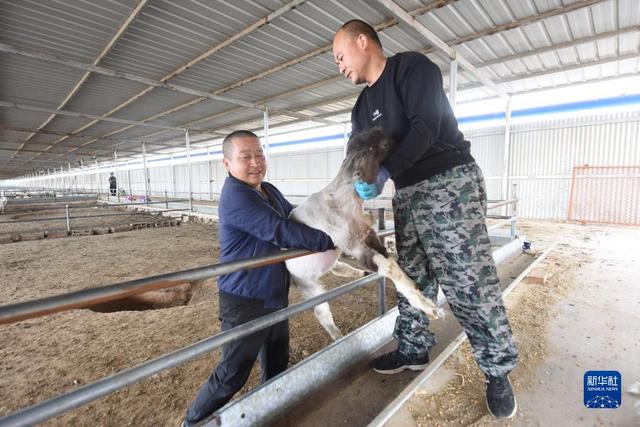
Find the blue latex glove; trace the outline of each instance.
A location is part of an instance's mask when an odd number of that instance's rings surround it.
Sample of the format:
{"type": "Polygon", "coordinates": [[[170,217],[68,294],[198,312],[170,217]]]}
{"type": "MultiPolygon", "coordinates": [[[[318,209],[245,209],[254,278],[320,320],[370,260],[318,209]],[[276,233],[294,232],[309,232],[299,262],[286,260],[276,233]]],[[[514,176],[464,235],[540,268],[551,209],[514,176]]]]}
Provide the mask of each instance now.
{"type": "Polygon", "coordinates": [[[373,199],[379,195],[382,191],[384,187],[385,182],[389,179],[390,175],[386,168],[380,166],[375,182],[371,184],[360,180],[354,183],[354,187],[359,197],[365,200],[373,199]]]}

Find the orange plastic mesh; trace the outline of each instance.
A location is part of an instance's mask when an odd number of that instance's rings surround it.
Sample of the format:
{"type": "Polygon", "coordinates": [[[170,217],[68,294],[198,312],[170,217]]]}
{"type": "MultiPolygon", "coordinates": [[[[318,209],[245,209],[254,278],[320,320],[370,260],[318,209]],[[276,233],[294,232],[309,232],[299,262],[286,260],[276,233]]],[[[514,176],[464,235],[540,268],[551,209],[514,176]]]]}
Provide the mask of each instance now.
{"type": "Polygon", "coordinates": [[[640,166],[575,166],[573,170],[568,209],[568,220],[589,223],[601,223],[631,225],[640,225],[640,166]]]}

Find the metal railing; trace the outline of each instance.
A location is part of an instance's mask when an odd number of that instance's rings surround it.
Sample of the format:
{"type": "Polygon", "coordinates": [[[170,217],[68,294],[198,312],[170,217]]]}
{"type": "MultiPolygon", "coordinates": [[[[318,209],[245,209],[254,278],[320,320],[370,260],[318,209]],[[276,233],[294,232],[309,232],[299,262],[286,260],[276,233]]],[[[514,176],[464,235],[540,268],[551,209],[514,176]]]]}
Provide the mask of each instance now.
{"type": "MultiPolygon", "coordinates": [[[[246,323],[173,352],[81,387],[64,394],[0,418],[0,427],[28,426],[45,421],[63,413],[98,399],[113,392],[163,371],[177,366],[224,345],[235,339],[243,337],[280,322],[294,315],[310,309],[321,303],[329,301],[363,286],[380,279],[376,273],[349,283],[297,304],[277,311],[268,315],[246,323]]],[[[290,253],[288,258],[294,257],[290,253]]]]}
{"type": "Polygon", "coordinates": [[[285,261],[288,259],[310,254],[311,252],[304,250],[290,250],[260,257],[216,264],[160,275],[89,289],[8,305],[0,306],[0,325],[42,316],[72,309],[88,307],[100,303],[118,300],[126,297],[155,290],[177,286],[186,282],[206,279],[248,268],[253,268],[285,261]]]}
{"type": "Polygon", "coordinates": [[[487,227],[488,232],[495,230],[502,227],[507,224],[510,224],[510,237],[513,241],[516,237],[517,232],[516,227],[516,223],[519,216],[517,213],[517,208],[519,199],[515,198],[506,200],[490,201],[491,205],[487,207],[487,210],[502,208],[508,209],[511,207],[509,215],[487,215],[487,218],[492,219],[499,219],[500,221],[487,227]]]}
{"type": "MultiPolygon", "coordinates": [[[[385,278],[377,274],[371,274],[289,307],[277,311],[173,352],[96,381],[40,403],[0,418],[0,427],[17,426],[26,426],[45,421],[163,371],[177,366],[222,346],[234,340],[248,335],[282,321],[294,315],[302,312],[373,282],[378,282],[379,314],[385,314],[385,278]]],[[[150,291],[177,286],[185,282],[207,279],[213,277],[247,268],[255,268],[310,254],[308,250],[289,250],[270,255],[217,264],[129,281],[10,305],[0,306],[0,325],[7,324],[72,309],[82,308],[150,291]]],[[[395,230],[390,229],[377,233],[380,238],[392,235],[395,230]]]]}
{"type": "MultiPolygon", "coordinates": [[[[86,219],[104,217],[124,216],[139,215],[150,215],[158,212],[183,211],[186,209],[170,209],[166,210],[162,210],[150,212],[145,211],[133,212],[127,212],[113,213],[89,215],[82,215],[76,216],[66,215],[63,217],[54,217],[38,218],[14,220],[0,221],[0,224],[7,224],[22,223],[33,222],[56,221],[64,220],[69,221],[73,219],[86,219]]],[[[66,212],[72,207],[70,206],[65,206],[66,212]]]]}

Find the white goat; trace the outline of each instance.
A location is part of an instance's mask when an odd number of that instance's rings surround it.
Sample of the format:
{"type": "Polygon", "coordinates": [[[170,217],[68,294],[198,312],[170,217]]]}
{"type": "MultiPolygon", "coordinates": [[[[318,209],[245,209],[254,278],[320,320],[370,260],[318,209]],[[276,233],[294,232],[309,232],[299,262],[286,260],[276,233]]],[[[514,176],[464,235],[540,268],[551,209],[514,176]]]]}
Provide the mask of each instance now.
{"type": "MultiPolygon", "coordinates": [[[[380,164],[393,149],[393,141],[385,135],[381,128],[373,128],[352,136],[348,143],[346,156],[337,175],[330,184],[322,190],[311,195],[291,212],[291,218],[312,227],[323,231],[329,235],[338,249],[287,260],[286,265],[294,280],[307,299],[325,292],[318,279],[324,274],[331,271],[341,276],[357,274],[363,272],[337,260],[341,251],[355,258],[368,270],[375,271],[393,281],[397,290],[405,296],[411,305],[421,310],[432,319],[442,317],[444,311],[422,294],[415,284],[402,270],[393,258],[388,255],[383,245],[372,228],[373,218],[364,212],[362,199],[354,192],[354,182],[359,179],[369,182],[374,182],[380,164]]],[[[315,314],[321,324],[335,341],[343,335],[335,324],[328,303],[324,303],[315,307],[315,314]]]]}

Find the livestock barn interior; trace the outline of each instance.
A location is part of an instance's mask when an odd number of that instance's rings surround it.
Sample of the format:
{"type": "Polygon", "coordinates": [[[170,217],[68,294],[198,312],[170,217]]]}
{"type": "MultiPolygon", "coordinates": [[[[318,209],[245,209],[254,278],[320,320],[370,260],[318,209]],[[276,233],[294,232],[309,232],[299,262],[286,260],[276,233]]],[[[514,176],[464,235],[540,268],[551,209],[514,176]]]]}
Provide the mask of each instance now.
{"type": "MultiPolygon", "coordinates": [[[[332,37],[344,22],[358,17],[377,29],[387,57],[403,51],[421,51],[441,68],[446,94],[485,178],[489,202],[488,227],[508,316],[520,351],[519,363],[510,375],[519,404],[515,418],[497,422],[485,408],[485,383],[460,326],[440,294],[437,301],[448,315],[431,323],[438,340],[427,369],[380,376],[368,366],[374,357],[394,348],[393,327],[397,314],[394,284],[374,274],[356,279],[328,274],[321,279],[328,292],[309,301],[292,285],[289,307],[277,313],[290,318],[289,370],[261,385],[259,365],[233,400],[201,425],[355,426],[492,425],[640,425],[640,137],[640,3],[636,0],[295,0],[181,1],[143,0],[79,1],[1,0],[0,23],[0,426],[35,425],[180,425],[188,406],[219,360],[221,346],[245,332],[220,333],[217,276],[258,264],[263,258],[232,266],[219,264],[218,199],[227,173],[222,163],[221,139],[233,130],[248,129],[259,135],[268,161],[267,178],[295,205],[323,188],[338,174],[351,133],[350,112],[361,90],[339,73],[332,54],[332,37]],[[619,400],[593,408],[586,399],[587,376],[593,371],[617,371],[619,400]],[[333,342],[314,316],[313,306],[328,300],[343,338],[333,342]],[[108,185],[112,173],[118,184],[113,192],[108,185]]],[[[364,203],[380,239],[394,253],[393,184],[390,180],[379,197],[364,203]]],[[[270,263],[302,254],[290,251],[272,255],[270,263]]],[[[260,328],[277,322],[272,314],[256,321],[260,328]]]]}

